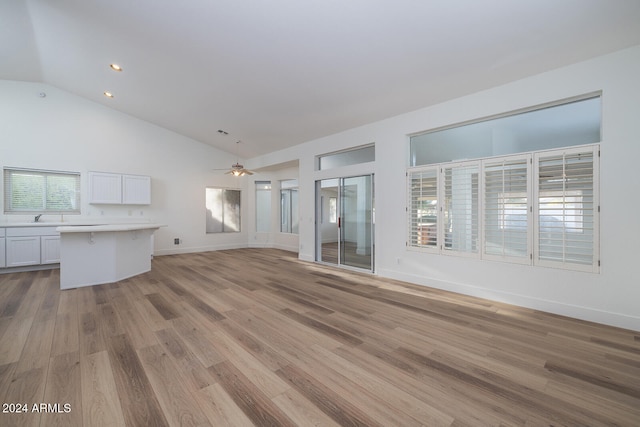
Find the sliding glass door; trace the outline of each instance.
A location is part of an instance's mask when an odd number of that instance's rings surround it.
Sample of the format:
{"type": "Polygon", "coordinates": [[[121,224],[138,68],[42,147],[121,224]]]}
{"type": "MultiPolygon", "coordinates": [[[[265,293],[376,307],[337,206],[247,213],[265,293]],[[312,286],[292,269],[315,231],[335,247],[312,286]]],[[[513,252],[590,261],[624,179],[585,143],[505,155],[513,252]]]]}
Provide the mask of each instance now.
{"type": "Polygon", "coordinates": [[[373,175],[362,175],[364,176],[329,179],[316,182],[316,243],[316,261],[363,269],[374,271],[374,243],[373,239],[374,231],[373,175]]]}

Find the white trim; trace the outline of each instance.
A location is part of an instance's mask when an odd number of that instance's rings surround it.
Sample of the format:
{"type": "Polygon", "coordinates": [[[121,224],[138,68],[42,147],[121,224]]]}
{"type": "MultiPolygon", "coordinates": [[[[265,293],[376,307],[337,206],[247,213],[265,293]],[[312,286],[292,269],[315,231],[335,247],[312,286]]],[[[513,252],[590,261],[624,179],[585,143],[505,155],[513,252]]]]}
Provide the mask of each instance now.
{"type": "Polygon", "coordinates": [[[640,330],[640,316],[634,316],[564,303],[525,295],[494,290],[472,285],[431,279],[427,279],[423,276],[390,269],[379,270],[377,274],[381,277],[408,282],[419,285],[494,301],[546,312],[569,317],[632,330],[640,330]]]}

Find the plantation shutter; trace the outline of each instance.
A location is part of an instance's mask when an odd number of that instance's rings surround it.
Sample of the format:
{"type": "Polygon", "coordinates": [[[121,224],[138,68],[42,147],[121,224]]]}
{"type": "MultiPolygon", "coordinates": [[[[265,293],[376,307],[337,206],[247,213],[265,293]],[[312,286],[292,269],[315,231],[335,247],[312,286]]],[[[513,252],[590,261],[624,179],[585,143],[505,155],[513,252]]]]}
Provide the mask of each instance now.
{"type": "Polygon", "coordinates": [[[522,263],[529,263],[529,187],[528,180],[531,155],[521,156],[504,158],[484,162],[484,227],[483,254],[485,259],[505,260],[522,263]]]}
{"type": "Polygon", "coordinates": [[[409,198],[410,202],[409,213],[409,246],[416,247],[426,247],[437,248],[437,220],[438,204],[437,192],[438,188],[437,183],[438,168],[431,168],[415,171],[411,171],[408,176],[409,186],[409,198]]]}
{"type": "Polygon", "coordinates": [[[558,266],[578,270],[597,271],[598,265],[596,249],[598,236],[597,193],[594,182],[597,171],[597,148],[558,150],[537,154],[536,159],[538,190],[537,188],[537,202],[538,220],[535,226],[537,256],[536,260],[538,265],[558,266]]]}
{"type": "Polygon", "coordinates": [[[443,253],[454,253],[471,256],[479,255],[479,204],[479,173],[479,162],[466,162],[461,164],[443,167],[442,171],[444,184],[444,211],[443,215],[444,227],[444,242],[443,253]]]}
{"type": "Polygon", "coordinates": [[[80,174],[72,172],[63,172],[8,168],[4,168],[4,213],[46,213],[53,214],[80,213],[80,174]]]}

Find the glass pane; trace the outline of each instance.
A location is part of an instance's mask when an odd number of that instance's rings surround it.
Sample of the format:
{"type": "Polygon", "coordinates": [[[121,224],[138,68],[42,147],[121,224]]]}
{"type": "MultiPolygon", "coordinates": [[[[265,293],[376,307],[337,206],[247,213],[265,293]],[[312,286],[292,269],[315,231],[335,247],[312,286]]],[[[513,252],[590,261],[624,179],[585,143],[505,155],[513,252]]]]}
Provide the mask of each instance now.
{"type": "Polygon", "coordinates": [[[593,264],[594,241],[594,218],[595,214],[593,196],[593,153],[563,154],[541,158],[539,162],[539,220],[538,224],[539,240],[539,259],[544,260],[587,265],[593,264]]]}
{"type": "Polygon", "coordinates": [[[341,252],[341,263],[349,266],[368,269],[372,269],[372,216],[373,212],[372,187],[372,176],[363,176],[343,179],[341,191],[341,252]]]}
{"type": "Polygon", "coordinates": [[[415,135],[410,138],[410,166],[433,164],[463,159],[475,159],[579,145],[592,144],[600,141],[601,117],[601,109],[600,96],[550,107],[431,132],[415,135]]]}
{"type": "Polygon", "coordinates": [[[45,206],[45,177],[40,174],[18,173],[13,173],[11,176],[11,210],[18,210],[31,211],[40,210],[44,210],[45,206]]]}
{"type": "Polygon", "coordinates": [[[283,180],[281,183],[281,224],[280,231],[284,233],[298,233],[298,180],[283,180]]]}
{"type": "Polygon", "coordinates": [[[210,188],[206,188],[206,233],[219,233],[223,232],[223,226],[222,189],[210,188]]]}
{"type": "Polygon", "coordinates": [[[299,233],[299,227],[298,204],[298,189],[291,189],[291,214],[292,212],[291,221],[291,231],[294,235],[299,233]]]}
{"type": "Polygon", "coordinates": [[[317,246],[318,254],[316,260],[333,264],[338,264],[338,247],[339,233],[337,215],[338,179],[328,179],[317,182],[317,205],[318,203],[317,215],[321,218],[316,222],[317,230],[317,238],[318,242],[317,246]]]}
{"type": "Polygon", "coordinates": [[[291,233],[291,190],[281,190],[281,224],[280,231],[284,233],[291,233]]]}
{"type": "Polygon", "coordinates": [[[332,154],[323,155],[318,157],[318,164],[319,170],[324,170],[351,165],[375,161],[375,146],[373,145],[368,146],[351,150],[332,154]]]}
{"type": "Polygon", "coordinates": [[[53,175],[49,175],[46,180],[47,188],[47,192],[46,209],[55,211],[74,210],[78,208],[76,204],[77,200],[76,187],[77,178],[75,176],[53,175]]]}
{"type": "Polygon", "coordinates": [[[223,195],[223,232],[240,232],[240,190],[224,190],[223,195]]]}
{"type": "Polygon", "coordinates": [[[437,187],[437,169],[433,168],[425,171],[411,173],[410,190],[411,203],[410,220],[410,245],[416,247],[437,247],[437,214],[438,210],[437,187]]]}
{"type": "Polygon", "coordinates": [[[271,227],[271,181],[255,181],[256,189],[256,232],[269,232],[271,227]]]}
{"type": "Polygon", "coordinates": [[[462,166],[445,168],[445,195],[444,220],[445,228],[444,249],[454,251],[469,253],[478,253],[478,166],[462,166]]]}
{"type": "Polygon", "coordinates": [[[240,232],[240,190],[234,190],[211,188],[206,188],[206,196],[205,200],[206,210],[206,233],[236,232],[240,232]]]}
{"type": "Polygon", "coordinates": [[[502,257],[511,257],[528,258],[528,214],[527,157],[514,160],[504,160],[499,162],[486,164],[484,170],[485,175],[484,220],[484,254],[495,255],[502,257]]]}

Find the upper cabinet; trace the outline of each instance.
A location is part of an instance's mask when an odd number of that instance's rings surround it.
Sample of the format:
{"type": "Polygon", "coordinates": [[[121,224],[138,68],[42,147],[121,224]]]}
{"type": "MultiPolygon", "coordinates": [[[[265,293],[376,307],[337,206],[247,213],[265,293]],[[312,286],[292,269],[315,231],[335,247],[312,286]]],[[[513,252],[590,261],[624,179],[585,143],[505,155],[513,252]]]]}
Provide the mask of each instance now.
{"type": "Polygon", "coordinates": [[[131,175],[122,175],[122,203],[126,204],[147,205],[151,204],[151,179],[149,176],[131,175]]]}
{"type": "Polygon", "coordinates": [[[122,175],[118,174],[97,172],[89,172],[89,202],[92,204],[122,204],[122,175]]]}
{"type": "Polygon", "coordinates": [[[129,175],[99,172],[89,172],[89,204],[118,204],[141,205],[147,205],[151,204],[151,179],[149,176],[135,175],[129,175]]]}

